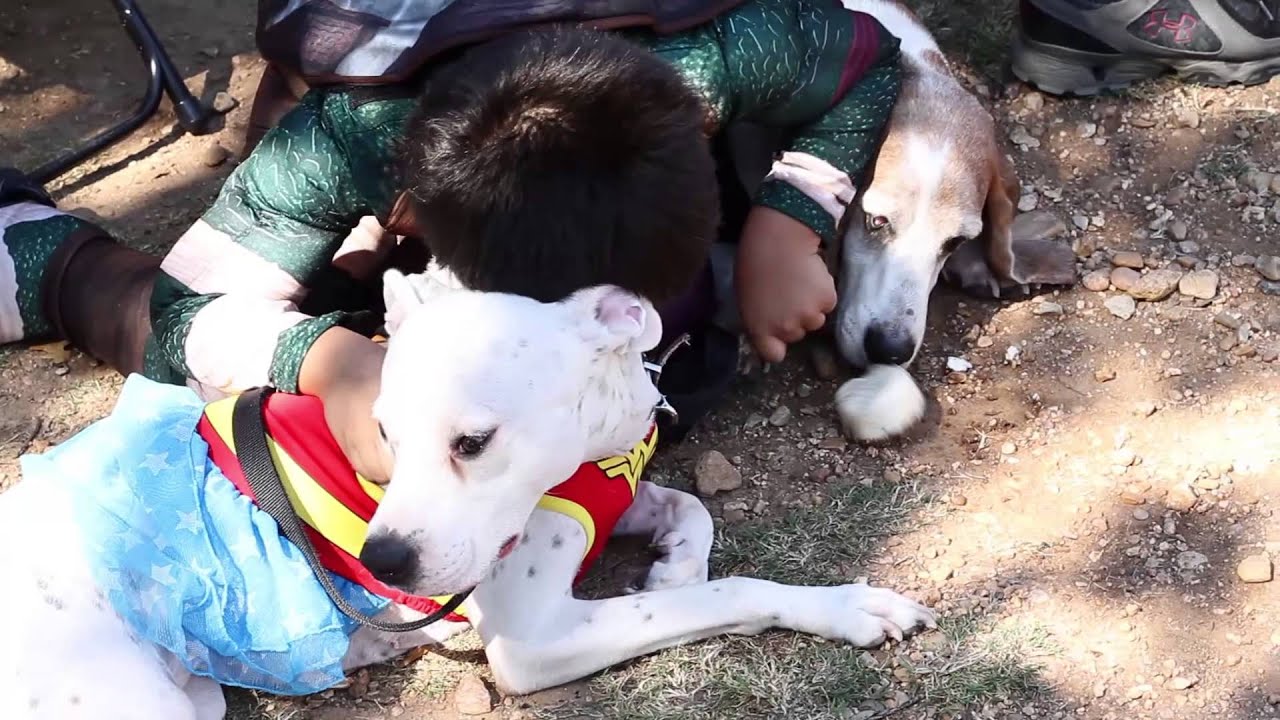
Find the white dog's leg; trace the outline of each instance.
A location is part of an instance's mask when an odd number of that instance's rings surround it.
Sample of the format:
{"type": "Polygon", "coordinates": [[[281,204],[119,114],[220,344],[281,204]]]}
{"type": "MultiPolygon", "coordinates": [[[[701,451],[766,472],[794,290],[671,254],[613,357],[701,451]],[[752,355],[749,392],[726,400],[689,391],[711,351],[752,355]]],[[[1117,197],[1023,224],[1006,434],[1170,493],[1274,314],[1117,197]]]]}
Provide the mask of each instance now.
{"type": "Polygon", "coordinates": [[[499,685],[504,691],[523,694],[569,682],[623,661],[677,645],[722,634],[755,634],[772,627],[791,629],[868,648],[921,625],[934,626],[932,611],[892,591],[860,585],[829,587],[795,587],[749,578],[732,578],[604,600],[587,601],[574,598],[570,590],[586,541],[584,530],[570,518],[537,510],[530,520],[524,541],[474,593],[467,607],[485,644],[486,653],[499,685]]]}
{"type": "Polygon", "coordinates": [[[659,486],[651,482],[641,481],[638,486],[635,501],[619,521],[614,531],[615,535],[650,535],[663,557],[654,563],[645,581],[644,590],[659,590],[706,582],[708,578],[708,561],[713,542],[714,526],[711,516],[699,499],[687,493],[659,486]]]}

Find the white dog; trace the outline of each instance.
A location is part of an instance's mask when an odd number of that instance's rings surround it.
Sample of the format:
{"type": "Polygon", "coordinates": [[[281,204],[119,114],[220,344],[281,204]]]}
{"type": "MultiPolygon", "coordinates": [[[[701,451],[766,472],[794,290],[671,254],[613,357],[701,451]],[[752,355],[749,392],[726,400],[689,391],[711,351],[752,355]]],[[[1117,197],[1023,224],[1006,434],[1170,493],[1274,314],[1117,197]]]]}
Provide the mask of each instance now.
{"type": "MultiPolygon", "coordinates": [[[[461,609],[482,638],[500,689],[521,694],[571,681],[637,656],[709,636],[787,628],[866,647],[935,621],[930,610],[894,592],[861,585],[798,588],[744,577],[707,581],[713,521],[697,498],[636,479],[647,453],[633,451],[627,481],[635,498],[612,532],[652,536],[665,551],[639,594],[597,601],[576,600],[570,591],[585,556],[605,530],[543,497],[584,461],[624,453],[649,435],[660,397],[641,360],[662,335],[657,315],[648,302],[614,287],[591,288],[553,305],[508,295],[472,293],[390,273],[386,276],[389,346],[376,413],[395,459],[393,476],[353,553],[397,592],[421,596],[475,589],[461,609]]],[[[0,498],[0,718],[175,720],[222,718],[226,707],[216,678],[288,693],[334,685],[344,672],[453,635],[466,625],[447,621],[395,635],[339,621],[304,561],[271,520],[208,461],[217,443],[196,431],[215,414],[185,390],[131,378],[114,413],[44,456],[25,459],[25,480],[0,498]],[[286,631],[304,639],[273,645],[271,638],[286,631]]],[[[422,615],[335,576],[345,598],[390,622],[422,615]]]]}

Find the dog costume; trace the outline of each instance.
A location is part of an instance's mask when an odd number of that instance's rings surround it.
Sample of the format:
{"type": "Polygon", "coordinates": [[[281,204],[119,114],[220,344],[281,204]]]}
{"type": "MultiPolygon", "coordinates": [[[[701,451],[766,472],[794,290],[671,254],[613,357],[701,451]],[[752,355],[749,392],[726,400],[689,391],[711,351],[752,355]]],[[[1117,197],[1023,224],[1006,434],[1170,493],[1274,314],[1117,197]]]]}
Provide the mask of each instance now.
{"type": "MultiPolygon", "coordinates": [[[[76,519],[83,531],[96,582],[136,636],[171,651],[190,672],[229,684],[287,694],[309,694],[329,688],[344,679],[342,660],[358,624],[335,608],[299,549],[282,536],[274,519],[256,506],[236,458],[231,426],[232,397],[206,405],[190,389],[157,383],[136,375],[129,378],[112,413],[45,454],[23,457],[24,483],[72,482],[76,519]]],[[[293,505],[342,597],[359,611],[372,616],[395,601],[429,614],[446,599],[412,596],[380,583],[357,561],[368,525],[383,489],[356,475],[325,425],[322,406],[316,398],[276,393],[266,400],[264,415],[268,444],[293,505]]],[[[567,515],[582,525],[589,539],[581,573],[598,557],[613,527],[634,498],[637,482],[656,444],[656,430],[627,455],[585,465],[541,499],[538,507],[567,515]]]]}

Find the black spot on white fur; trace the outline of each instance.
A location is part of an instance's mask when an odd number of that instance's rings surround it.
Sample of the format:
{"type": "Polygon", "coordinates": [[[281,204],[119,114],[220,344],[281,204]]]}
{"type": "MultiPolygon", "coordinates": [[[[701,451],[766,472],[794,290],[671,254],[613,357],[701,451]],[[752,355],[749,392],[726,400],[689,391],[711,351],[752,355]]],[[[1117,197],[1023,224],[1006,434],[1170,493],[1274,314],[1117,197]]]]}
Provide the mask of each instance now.
{"type": "Polygon", "coordinates": [[[553,549],[560,548],[563,544],[563,538],[558,534],[554,534],[551,542],[551,546],[553,549]]]}
{"type": "Polygon", "coordinates": [[[531,579],[535,577],[537,573],[535,566],[530,566],[527,571],[527,577],[531,579]]]}
{"type": "Polygon", "coordinates": [[[654,615],[651,613],[646,613],[643,618],[641,622],[649,622],[653,620],[654,615]]]}

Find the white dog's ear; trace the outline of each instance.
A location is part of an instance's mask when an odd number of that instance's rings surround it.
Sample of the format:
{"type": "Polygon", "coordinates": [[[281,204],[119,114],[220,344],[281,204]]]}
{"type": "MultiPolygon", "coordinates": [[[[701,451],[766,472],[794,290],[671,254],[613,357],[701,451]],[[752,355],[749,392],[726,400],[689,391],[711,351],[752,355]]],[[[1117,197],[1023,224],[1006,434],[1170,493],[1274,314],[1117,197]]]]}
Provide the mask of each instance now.
{"type": "Polygon", "coordinates": [[[593,339],[603,338],[607,348],[624,352],[643,352],[653,349],[661,339],[662,327],[659,315],[649,301],[635,294],[615,286],[598,286],[577,293],[568,300],[586,316],[586,325],[588,336],[593,339]]]}
{"type": "Polygon", "coordinates": [[[386,308],[385,325],[388,333],[394,335],[411,310],[425,303],[427,288],[421,283],[415,282],[398,270],[390,269],[383,275],[383,285],[384,303],[386,308]]]}

